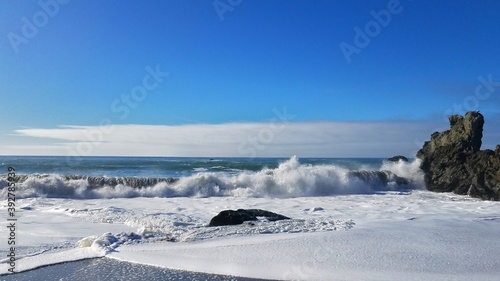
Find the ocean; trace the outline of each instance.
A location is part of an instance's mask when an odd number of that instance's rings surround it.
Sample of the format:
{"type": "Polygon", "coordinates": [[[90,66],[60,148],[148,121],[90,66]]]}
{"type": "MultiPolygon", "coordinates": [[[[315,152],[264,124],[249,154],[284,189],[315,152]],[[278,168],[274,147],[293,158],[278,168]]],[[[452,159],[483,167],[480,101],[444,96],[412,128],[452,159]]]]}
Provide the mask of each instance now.
{"type": "MultiPolygon", "coordinates": [[[[49,174],[124,177],[183,177],[202,172],[218,172],[234,174],[243,171],[257,172],[265,168],[274,169],[290,158],[205,158],[171,157],[79,157],[47,156],[0,156],[0,168],[6,171],[7,166],[18,167],[18,174],[49,174]]],[[[300,158],[301,164],[310,165],[337,165],[348,169],[379,168],[384,159],[380,158],[300,158]]]]}
{"type": "Polygon", "coordinates": [[[425,189],[419,160],[393,162],[380,158],[333,159],[329,158],[203,158],[141,157],[53,157],[1,156],[0,161],[0,211],[4,219],[0,236],[0,280],[256,280],[497,280],[500,268],[498,234],[500,230],[499,203],[446,193],[433,193],[425,189]],[[229,209],[261,209],[280,214],[291,219],[274,221],[263,218],[239,225],[210,227],[209,221],[220,212],[229,209]]]}
{"type": "Polygon", "coordinates": [[[326,158],[306,158],[300,159],[294,156],[288,159],[284,158],[185,158],[163,157],[87,157],[5,156],[0,158],[0,170],[5,171],[0,178],[0,197],[6,198],[7,174],[8,167],[14,168],[20,182],[16,196],[20,198],[37,197],[90,199],[95,198],[140,197],[199,197],[222,196],[269,197],[322,196],[330,195],[378,192],[390,190],[422,188],[418,165],[410,163],[389,163],[385,159],[367,158],[338,159],[326,158]],[[401,185],[396,176],[408,179],[406,183],[401,185]]]}

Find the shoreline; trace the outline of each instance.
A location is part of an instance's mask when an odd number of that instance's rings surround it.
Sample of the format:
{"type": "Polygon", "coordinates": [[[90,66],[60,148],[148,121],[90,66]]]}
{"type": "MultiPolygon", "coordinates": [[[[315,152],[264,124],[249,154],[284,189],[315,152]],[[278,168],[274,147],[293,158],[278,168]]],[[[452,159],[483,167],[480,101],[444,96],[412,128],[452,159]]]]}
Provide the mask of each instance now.
{"type": "Polygon", "coordinates": [[[250,281],[267,280],[271,281],[271,279],[260,279],[227,275],[213,274],[180,270],[124,261],[106,257],[100,258],[92,258],[74,261],[48,265],[21,272],[0,275],[1,279],[5,281],[24,280],[35,280],[84,281],[107,280],[146,280],[157,281],[170,280],[197,280],[230,281],[250,281]]]}

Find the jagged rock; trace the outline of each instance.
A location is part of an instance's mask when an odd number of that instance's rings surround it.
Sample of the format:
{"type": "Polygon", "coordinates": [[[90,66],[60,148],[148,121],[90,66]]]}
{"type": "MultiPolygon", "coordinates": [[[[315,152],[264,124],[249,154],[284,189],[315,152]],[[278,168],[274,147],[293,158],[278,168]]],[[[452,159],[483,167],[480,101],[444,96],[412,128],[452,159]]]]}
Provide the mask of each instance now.
{"type": "Polygon", "coordinates": [[[234,225],[241,224],[246,221],[253,221],[257,220],[257,217],[265,217],[269,221],[276,221],[278,220],[291,219],[285,216],[271,212],[259,209],[239,209],[235,211],[233,210],[226,210],[222,211],[216,216],[211,219],[209,226],[213,226],[234,225]]]}
{"type": "Polygon", "coordinates": [[[500,147],[498,144],[495,151],[489,150],[481,151],[483,124],[484,126],[484,116],[478,112],[467,112],[465,117],[458,115],[453,115],[449,117],[450,125],[450,129],[441,133],[435,131],[431,136],[431,140],[425,143],[422,149],[418,151],[417,156],[422,160],[421,167],[425,175],[424,177],[427,189],[431,191],[442,192],[453,192],[459,194],[467,194],[471,196],[488,200],[500,200],[500,147]]]}
{"type": "Polygon", "coordinates": [[[407,157],[406,159],[406,157],[401,155],[398,155],[387,159],[388,161],[395,162],[399,162],[401,160],[405,162],[408,162],[409,161],[407,157]]]}

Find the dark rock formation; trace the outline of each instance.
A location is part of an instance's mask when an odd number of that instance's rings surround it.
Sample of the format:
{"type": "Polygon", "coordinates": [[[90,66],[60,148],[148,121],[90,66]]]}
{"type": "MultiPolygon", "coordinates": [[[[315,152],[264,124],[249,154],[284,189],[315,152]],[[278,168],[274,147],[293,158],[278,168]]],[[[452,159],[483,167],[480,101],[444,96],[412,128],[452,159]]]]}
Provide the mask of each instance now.
{"type": "Polygon", "coordinates": [[[398,155],[387,159],[388,161],[395,162],[399,162],[401,160],[405,162],[408,162],[409,161],[408,158],[407,158],[404,156],[398,155]]]}
{"type": "Polygon", "coordinates": [[[235,225],[240,224],[246,221],[253,221],[257,220],[257,217],[264,217],[270,221],[276,221],[278,220],[291,219],[285,216],[271,212],[259,209],[239,209],[235,211],[233,210],[225,210],[221,212],[216,216],[211,219],[209,226],[235,225]]]}
{"type": "Polygon", "coordinates": [[[465,117],[458,115],[453,115],[449,117],[450,125],[450,129],[442,133],[434,132],[431,136],[431,140],[426,142],[421,150],[418,151],[417,156],[422,160],[421,167],[425,174],[425,182],[428,190],[439,192],[453,192],[457,194],[467,194],[471,196],[488,200],[500,200],[500,146],[497,146],[495,151],[489,150],[480,151],[484,119],[484,117],[478,112],[467,112],[465,117]]]}

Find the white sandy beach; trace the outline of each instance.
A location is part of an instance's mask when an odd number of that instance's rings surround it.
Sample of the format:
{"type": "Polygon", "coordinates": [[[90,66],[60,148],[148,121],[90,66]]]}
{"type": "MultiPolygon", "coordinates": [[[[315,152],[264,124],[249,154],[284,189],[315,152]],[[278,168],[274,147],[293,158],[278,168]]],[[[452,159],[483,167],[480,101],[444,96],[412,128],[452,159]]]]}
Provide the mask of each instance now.
{"type": "MultiPolygon", "coordinates": [[[[46,198],[22,199],[18,202],[23,208],[19,211],[18,246],[16,270],[20,271],[60,262],[105,256],[114,259],[175,269],[249,277],[288,280],[496,280],[500,273],[498,234],[500,230],[500,203],[473,199],[458,195],[432,193],[425,191],[414,191],[410,193],[392,192],[375,195],[354,195],[290,198],[286,199],[221,197],[201,198],[131,198],[83,200],[46,198]],[[259,222],[254,226],[246,225],[209,228],[204,225],[222,209],[261,208],[289,216],[294,220],[278,222],[259,222]],[[86,237],[90,243],[76,247],[74,243],[86,237]],[[134,236],[132,232],[143,236],[134,236]]],[[[8,266],[4,258],[0,271],[6,274],[8,266]]],[[[5,237],[6,229],[2,227],[0,236],[5,237]]]]}

